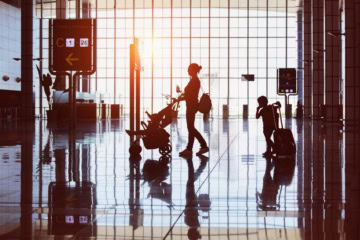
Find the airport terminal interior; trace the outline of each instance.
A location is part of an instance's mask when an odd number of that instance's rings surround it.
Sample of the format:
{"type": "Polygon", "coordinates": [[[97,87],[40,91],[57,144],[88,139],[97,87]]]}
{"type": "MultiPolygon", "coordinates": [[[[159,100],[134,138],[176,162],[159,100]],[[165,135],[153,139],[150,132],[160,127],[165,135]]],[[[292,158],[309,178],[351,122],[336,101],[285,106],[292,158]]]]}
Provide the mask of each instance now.
{"type": "Polygon", "coordinates": [[[326,240],[360,240],[359,221],[360,205],[360,128],[360,0],[0,0],[0,239],[147,239],[326,240]]]}

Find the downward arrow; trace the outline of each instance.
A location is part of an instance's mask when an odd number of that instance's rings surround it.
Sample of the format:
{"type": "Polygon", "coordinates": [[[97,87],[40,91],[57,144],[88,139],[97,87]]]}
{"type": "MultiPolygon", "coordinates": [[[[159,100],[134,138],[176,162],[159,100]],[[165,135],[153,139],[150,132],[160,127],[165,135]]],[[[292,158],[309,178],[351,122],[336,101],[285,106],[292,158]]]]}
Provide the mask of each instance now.
{"type": "Polygon", "coordinates": [[[72,61],[77,61],[80,59],[78,58],[72,58],[73,53],[70,53],[68,57],[65,59],[70,66],[74,66],[73,65],[72,61]]]}

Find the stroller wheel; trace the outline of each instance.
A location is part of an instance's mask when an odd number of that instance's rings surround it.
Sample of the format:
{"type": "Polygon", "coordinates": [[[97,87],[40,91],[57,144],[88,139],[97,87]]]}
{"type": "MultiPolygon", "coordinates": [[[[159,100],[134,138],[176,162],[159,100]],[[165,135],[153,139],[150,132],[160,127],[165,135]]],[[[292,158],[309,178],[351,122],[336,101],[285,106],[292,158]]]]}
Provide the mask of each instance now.
{"type": "Polygon", "coordinates": [[[159,162],[166,164],[168,164],[170,162],[171,158],[172,157],[168,155],[164,155],[159,158],[159,162]]]}
{"type": "Polygon", "coordinates": [[[138,143],[134,142],[135,143],[132,143],[129,149],[129,153],[132,155],[137,155],[141,153],[142,149],[142,148],[138,143]]]}
{"type": "Polygon", "coordinates": [[[169,143],[168,145],[163,146],[159,148],[159,150],[160,154],[165,155],[166,155],[172,152],[172,147],[169,143]]]}

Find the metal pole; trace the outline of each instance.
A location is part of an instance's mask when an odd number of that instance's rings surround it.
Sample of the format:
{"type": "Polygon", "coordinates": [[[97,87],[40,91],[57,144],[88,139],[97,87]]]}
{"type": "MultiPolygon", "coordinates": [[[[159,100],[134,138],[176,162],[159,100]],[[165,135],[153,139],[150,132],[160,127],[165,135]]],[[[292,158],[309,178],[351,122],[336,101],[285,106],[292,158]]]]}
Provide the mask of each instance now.
{"type": "MultiPolygon", "coordinates": [[[[140,130],[140,67],[141,66],[137,65],[135,70],[136,72],[136,109],[136,131],[140,130]]],[[[135,45],[135,57],[137,58],[139,57],[138,50],[138,41],[136,38],[135,45]]],[[[139,63],[141,61],[138,59],[137,63],[139,63]]]]}
{"type": "Polygon", "coordinates": [[[72,98],[73,114],[73,126],[75,129],[76,117],[76,96],[77,86],[77,82],[80,82],[80,75],[77,73],[75,73],[73,79],[73,86],[72,90],[73,90],[72,98]]]}
{"type": "Polygon", "coordinates": [[[73,147],[74,144],[72,143],[74,142],[73,135],[74,131],[73,126],[74,117],[73,112],[74,114],[73,107],[73,88],[74,86],[73,81],[74,81],[73,77],[71,73],[68,74],[69,79],[69,83],[68,100],[69,109],[68,113],[69,119],[69,137],[68,141],[69,149],[69,173],[68,171],[69,181],[73,180],[72,179],[72,176],[71,171],[72,167],[71,167],[74,160],[75,149],[73,147]]]}
{"type": "Polygon", "coordinates": [[[170,102],[172,101],[173,95],[173,0],[171,0],[171,15],[170,36],[170,102]]]}
{"type": "Polygon", "coordinates": [[[269,20],[269,0],[267,0],[266,3],[266,97],[268,97],[268,40],[269,36],[268,32],[269,28],[268,30],[269,20]]]}
{"type": "Polygon", "coordinates": [[[76,18],[79,19],[80,19],[80,0],[76,0],[76,18]]]}
{"type": "MultiPolygon", "coordinates": [[[[247,74],[249,74],[249,0],[247,0],[247,74]]],[[[248,111],[247,115],[250,115],[248,114],[249,112],[249,81],[247,81],[247,107],[248,111]]]]}
{"type": "MultiPolygon", "coordinates": [[[[43,39],[43,21],[42,23],[43,17],[43,0],[41,0],[40,5],[40,24],[39,28],[40,37],[39,35],[40,41],[39,51],[40,63],[40,73],[42,74],[43,65],[42,63],[42,59],[43,39]]],[[[43,102],[42,104],[43,98],[42,89],[42,85],[41,82],[39,86],[40,94],[40,127],[39,131],[40,139],[39,143],[40,147],[40,152],[42,152],[43,142],[42,144],[43,130],[43,125],[42,121],[43,115],[42,117],[43,109],[43,102]]],[[[39,207],[41,210],[42,206],[42,198],[43,170],[43,154],[40,154],[39,175],[39,207]]],[[[42,219],[40,222],[40,230],[42,227],[42,219]]],[[[40,220],[41,218],[41,214],[39,214],[40,220]]]]}
{"type": "Polygon", "coordinates": [[[190,26],[189,24],[190,29],[189,33],[190,35],[190,46],[189,44],[190,48],[189,48],[190,50],[190,65],[192,62],[192,30],[191,32],[192,28],[192,0],[190,0],[190,26]]]}
{"type": "MultiPolygon", "coordinates": [[[[95,92],[97,92],[98,80],[98,75],[96,70],[95,81],[95,92]]],[[[96,0],[96,7],[95,5],[96,11],[95,10],[96,14],[95,14],[96,16],[96,20],[98,17],[98,0],[96,0]]],[[[95,53],[97,51],[96,47],[95,49],[95,53]]],[[[95,39],[96,41],[96,38],[95,39]]]]}
{"type": "MultiPolygon", "coordinates": [[[[39,80],[41,79],[42,75],[43,65],[42,60],[43,56],[42,52],[43,48],[43,0],[41,0],[40,5],[41,3],[40,12],[40,27],[39,25],[40,31],[39,29],[40,37],[39,35],[40,40],[39,53],[40,61],[39,66],[40,64],[40,73],[39,80]]],[[[39,87],[39,94],[40,99],[39,103],[40,107],[40,118],[42,118],[43,110],[43,96],[42,85],[40,82],[39,87]]]]}
{"type": "Polygon", "coordinates": [[[117,28],[116,21],[116,5],[117,1],[114,1],[114,104],[116,104],[116,100],[117,96],[116,95],[117,91],[116,87],[117,89],[116,82],[116,59],[117,55],[116,54],[117,51],[116,46],[117,48],[116,41],[116,26],[117,28]]]}
{"type": "MultiPolygon", "coordinates": [[[[130,131],[134,131],[134,92],[134,63],[135,65],[134,56],[134,48],[135,48],[134,44],[130,44],[130,112],[129,110],[130,116],[130,131]]],[[[131,136],[131,142],[133,142],[133,138],[131,136]]]]}
{"type": "MultiPolygon", "coordinates": [[[[288,1],[284,1],[286,2],[286,13],[285,30],[285,62],[285,66],[287,69],[288,65],[288,1]]],[[[289,117],[288,116],[288,98],[285,92],[285,118],[289,117]]]]}
{"type": "Polygon", "coordinates": [[[151,114],[153,114],[154,96],[154,0],[152,0],[152,52],[151,59],[152,57],[151,66],[151,114]]]}
{"type": "Polygon", "coordinates": [[[229,116],[229,112],[230,106],[229,107],[230,84],[230,0],[228,0],[228,37],[228,69],[228,78],[227,95],[227,105],[228,111],[227,115],[229,116]]]}
{"type": "Polygon", "coordinates": [[[208,86],[209,96],[211,96],[210,86],[211,82],[211,53],[210,49],[211,45],[211,36],[210,32],[211,28],[211,0],[209,0],[208,5],[209,3],[209,18],[208,25],[209,23],[208,34],[208,52],[209,57],[208,60],[208,69],[209,67],[208,76],[208,86]]]}

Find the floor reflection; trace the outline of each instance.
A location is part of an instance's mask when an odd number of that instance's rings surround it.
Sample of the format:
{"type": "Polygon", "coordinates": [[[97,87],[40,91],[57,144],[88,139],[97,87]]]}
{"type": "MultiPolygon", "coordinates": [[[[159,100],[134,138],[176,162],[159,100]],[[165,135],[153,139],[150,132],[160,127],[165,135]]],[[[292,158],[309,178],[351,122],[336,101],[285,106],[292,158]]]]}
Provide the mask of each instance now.
{"type": "Polygon", "coordinates": [[[262,158],[266,146],[260,121],[232,119],[196,120],[196,127],[205,134],[211,152],[205,156],[183,159],[176,154],[187,145],[186,121],[182,118],[174,122],[166,129],[170,136],[173,150],[172,154],[162,156],[158,150],[145,150],[138,156],[129,156],[130,141],[125,131],[128,122],[126,118],[121,120],[77,123],[75,132],[70,132],[68,124],[51,124],[38,120],[33,123],[0,121],[0,175],[2,182],[0,189],[0,239],[16,239],[25,238],[42,239],[83,238],[114,239],[294,239],[359,239],[357,219],[360,206],[360,176],[357,150],[360,145],[357,128],[345,128],[337,125],[318,122],[287,120],[285,125],[293,131],[297,147],[296,155],[285,158],[272,157],[262,158]]]}
{"type": "Polygon", "coordinates": [[[81,237],[87,237],[96,236],[96,184],[89,182],[52,182],[49,186],[48,195],[49,193],[48,200],[49,209],[48,218],[48,231],[49,235],[77,235],[81,237]]]}

